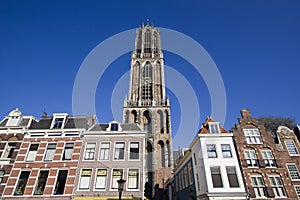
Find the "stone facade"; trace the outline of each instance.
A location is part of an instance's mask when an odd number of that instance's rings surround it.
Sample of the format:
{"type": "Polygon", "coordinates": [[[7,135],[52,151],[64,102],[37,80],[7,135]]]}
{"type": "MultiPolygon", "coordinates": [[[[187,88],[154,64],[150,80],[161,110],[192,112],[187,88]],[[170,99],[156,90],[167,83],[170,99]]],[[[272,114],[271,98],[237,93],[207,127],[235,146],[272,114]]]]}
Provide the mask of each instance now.
{"type": "Polygon", "coordinates": [[[124,116],[123,121],[126,123],[137,123],[147,131],[147,160],[147,182],[154,187],[162,187],[164,182],[170,176],[173,165],[172,144],[172,137],[170,117],[170,104],[165,92],[164,67],[164,59],[162,51],[159,31],[154,27],[148,24],[136,30],[135,50],[132,52],[131,61],[131,65],[129,93],[128,99],[125,99],[124,106],[124,116]]]}

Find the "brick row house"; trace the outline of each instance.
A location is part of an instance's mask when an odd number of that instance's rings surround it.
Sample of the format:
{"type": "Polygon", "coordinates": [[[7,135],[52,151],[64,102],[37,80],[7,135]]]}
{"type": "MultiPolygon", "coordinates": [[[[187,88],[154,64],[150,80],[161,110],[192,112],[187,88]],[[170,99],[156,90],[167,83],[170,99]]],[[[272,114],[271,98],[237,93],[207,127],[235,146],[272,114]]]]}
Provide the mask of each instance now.
{"type": "Polygon", "coordinates": [[[76,172],[80,155],[82,143],[80,136],[80,134],[88,128],[88,121],[86,117],[72,117],[65,113],[59,113],[49,117],[44,115],[38,122],[32,124],[28,129],[23,131],[24,137],[20,146],[20,148],[9,177],[3,194],[4,199],[57,199],[62,200],[71,198],[75,181],[76,172]]]}
{"type": "Polygon", "coordinates": [[[299,183],[300,178],[298,168],[299,170],[300,146],[295,133],[287,127],[280,126],[275,134],[267,131],[264,126],[251,116],[250,111],[245,109],[241,111],[242,118],[239,118],[239,124],[235,124],[234,137],[237,150],[243,173],[243,175],[250,199],[298,199],[300,196],[300,190],[299,183]]]}
{"type": "Polygon", "coordinates": [[[24,135],[24,131],[28,129],[30,125],[35,123],[36,119],[31,116],[23,116],[19,109],[15,109],[9,113],[9,115],[4,118],[0,123],[0,184],[1,182],[0,189],[0,198],[2,197],[3,193],[15,161],[21,145],[24,135]]]}

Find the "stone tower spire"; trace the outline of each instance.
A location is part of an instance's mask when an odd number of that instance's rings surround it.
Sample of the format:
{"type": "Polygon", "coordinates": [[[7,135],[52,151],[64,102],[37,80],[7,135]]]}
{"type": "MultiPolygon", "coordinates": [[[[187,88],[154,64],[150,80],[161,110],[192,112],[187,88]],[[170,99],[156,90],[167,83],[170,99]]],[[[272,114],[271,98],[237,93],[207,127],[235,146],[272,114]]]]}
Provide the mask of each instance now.
{"type": "Polygon", "coordinates": [[[148,22],[147,24],[136,30],[135,48],[131,57],[131,65],[130,82],[128,99],[125,99],[124,106],[124,117],[123,119],[125,123],[139,123],[147,132],[147,176],[147,180],[154,188],[154,185],[159,184],[159,188],[163,186],[163,182],[169,177],[173,166],[172,145],[172,138],[170,118],[170,108],[169,101],[166,96],[165,90],[164,69],[164,60],[161,45],[161,40],[159,31],[153,26],[150,26],[148,22]]]}

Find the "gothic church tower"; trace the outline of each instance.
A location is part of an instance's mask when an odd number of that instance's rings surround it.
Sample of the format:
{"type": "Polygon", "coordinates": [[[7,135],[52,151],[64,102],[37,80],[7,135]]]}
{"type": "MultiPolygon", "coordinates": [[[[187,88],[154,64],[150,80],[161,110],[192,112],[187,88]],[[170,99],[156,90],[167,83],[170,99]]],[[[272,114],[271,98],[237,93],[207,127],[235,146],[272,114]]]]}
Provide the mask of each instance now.
{"type": "Polygon", "coordinates": [[[129,92],[128,99],[125,99],[124,106],[124,117],[123,119],[125,123],[139,123],[143,129],[147,131],[147,154],[146,158],[147,172],[147,181],[153,186],[159,183],[159,187],[163,187],[163,184],[170,176],[173,165],[172,144],[172,138],[170,118],[170,108],[169,101],[166,96],[165,90],[164,69],[164,60],[161,45],[160,33],[155,27],[148,24],[146,26],[142,25],[142,27],[136,30],[135,48],[131,57],[131,68],[129,92]]]}

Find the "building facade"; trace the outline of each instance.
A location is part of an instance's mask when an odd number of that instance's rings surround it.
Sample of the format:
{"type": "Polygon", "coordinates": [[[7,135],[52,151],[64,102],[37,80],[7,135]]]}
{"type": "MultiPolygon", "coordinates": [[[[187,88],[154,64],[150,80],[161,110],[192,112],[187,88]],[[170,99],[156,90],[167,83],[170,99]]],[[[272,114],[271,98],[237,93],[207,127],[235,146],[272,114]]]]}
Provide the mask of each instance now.
{"type": "Polygon", "coordinates": [[[147,144],[146,148],[147,152],[147,182],[154,187],[162,187],[165,180],[170,176],[173,165],[172,144],[172,136],[170,118],[170,107],[169,100],[166,96],[164,74],[164,59],[161,44],[160,33],[155,27],[148,24],[146,26],[142,25],[142,27],[136,30],[135,48],[131,57],[131,64],[129,94],[128,99],[125,99],[124,106],[123,121],[126,123],[137,123],[145,130],[147,130],[147,144]]]}
{"type": "Polygon", "coordinates": [[[226,199],[239,199],[237,200],[247,199],[247,195],[244,183],[233,140],[233,134],[228,132],[221,126],[219,122],[214,122],[213,118],[207,118],[197,135],[190,145],[191,152],[191,156],[193,159],[193,167],[196,190],[196,195],[199,200],[217,199],[221,200],[226,199]]]}
{"type": "Polygon", "coordinates": [[[22,141],[24,137],[24,132],[32,125],[30,124],[36,123],[36,119],[31,116],[23,116],[19,109],[15,109],[9,113],[9,115],[4,118],[0,123],[0,184],[1,182],[0,189],[0,198],[2,197],[4,190],[11,172],[12,168],[14,164],[21,145],[22,141]]]}
{"type": "Polygon", "coordinates": [[[77,171],[77,177],[74,189],[73,196],[75,200],[90,199],[88,200],[97,199],[118,199],[118,185],[117,181],[121,179],[126,180],[124,190],[122,193],[122,199],[143,199],[143,195],[145,180],[145,138],[146,132],[141,129],[139,125],[135,124],[122,124],[114,121],[108,124],[97,124],[90,128],[89,130],[82,133],[83,145],[77,171]]]}
{"type": "Polygon", "coordinates": [[[239,159],[242,167],[243,175],[250,199],[298,199],[299,195],[299,156],[299,142],[294,132],[286,127],[279,127],[276,135],[266,131],[265,127],[254,118],[253,119],[249,111],[245,109],[241,111],[242,118],[239,118],[239,124],[236,124],[234,132],[233,132],[239,159]],[[296,191],[298,190],[298,197],[296,191]]]}
{"type": "Polygon", "coordinates": [[[71,199],[73,190],[80,152],[81,152],[82,141],[80,137],[81,132],[85,131],[88,127],[88,122],[86,117],[72,117],[65,113],[59,113],[49,117],[44,115],[38,122],[32,124],[28,129],[23,131],[24,137],[6,185],[3,195],[4,199],[39,199],[43,200],[50,199],[57,199],[61,200],[66,199],[71,199]]]}

